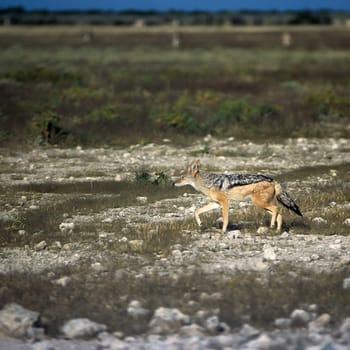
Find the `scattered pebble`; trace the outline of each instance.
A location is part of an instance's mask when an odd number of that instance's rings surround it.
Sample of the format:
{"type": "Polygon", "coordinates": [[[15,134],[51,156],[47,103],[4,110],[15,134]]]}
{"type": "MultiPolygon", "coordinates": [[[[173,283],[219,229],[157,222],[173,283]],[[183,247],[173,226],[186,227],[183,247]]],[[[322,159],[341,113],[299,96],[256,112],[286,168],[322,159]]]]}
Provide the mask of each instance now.
{"type": "Polygon", "coordinates": [[[271,261],[275,261],[277,258],[275,250],[271,245],[267,244],[265,244],[263,248],[263,260],[271,261]]]}
{"type": "Polygon", "coordinates": [[[350,277],[346,278],[343,280],[343,289],[350,290],[350,277]]]}
{"type": "Polygon", "coordinates": [[[297,327],[303,327],[309,322],[311,318],[309,313],[306,311],[302,309],[295,309],[292,313],[290,317],[291,321],[291,325],[297,327]]]}
{"type": "Polygon", "coordinates": [[[70,320],[64,324],[61,330],[63,334],[66,338],[73,339],[84,339],[94,337],[100,333],[107,330],[107,326],[91,321],[86,318],[79,318],[70,320]]]}
{"type": "Polygon", "coordinates": [[[141,302],[137,300],[134,300],[130,302],[127,308],[127,311],[128,315],[129,315],[136,318],[143,317],[148,315],[150,311],[147,309],[142,307],[142,306],[141,302]]]}
{"type": "Polygon", "coordinates": [[[257,234],[262,235],[267,234],[269,231],[268,227],[262,226],[260,226],[257,230],[257,234]]]}
{"type": "Polygon", "coordinates": [[[312,219],[312,223],[313,222],[317,224],[326,224],[327,222],[324,218],[320,217],[315,217],[312,219]]]}
{"type": "Polygon", "coordinates": [[[40,251],[46,249],[47,245],[46,241],[44,240],[42,241],[41,241],[34,246],[34,248],[36,251],[40,251]]]}
{"type": "Polygon", "coordinates": [[[147,203],[148,199],[148,197],[144,196],[139,196],[135,198],[137,199],[136,200],[140,203],[145,204],[143,203],[147,203]]]}
{"type": "Polygon", "coordinates": [[[73,230],[75,226],[74,222],[62,222],[59,226],[59,228],[61,232],[66,232],[64,233],[68,232],[71,233],[73,230]]]}

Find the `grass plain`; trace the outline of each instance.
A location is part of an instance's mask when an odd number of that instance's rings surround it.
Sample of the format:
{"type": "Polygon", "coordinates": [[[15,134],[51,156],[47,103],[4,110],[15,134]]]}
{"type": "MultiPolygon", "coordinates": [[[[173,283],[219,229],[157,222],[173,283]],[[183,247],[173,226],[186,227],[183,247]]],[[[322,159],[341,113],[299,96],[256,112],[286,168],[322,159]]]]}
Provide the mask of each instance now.
{"type": "Polygon", "coordinates": [[[346,28],[322,27],[233,28],[217,27],[120,29],[113,27],[58,27],[0,28],[0,120],[3,127],[0,133],[0,143],[31,144],[51,120],[67,132],[65,137],[58,137],[51,142],[69,145],[79,144],[92,145],[121,145],[146,142],[167,138],[183,143],[187,139],[208,134],[255,139],[297,137],[349,136],[349,122],[350,30],[346,28]],[[292,40],[289,47],[282,46],[282,36],[287,30],[292,40]],[[179,48],[171,47],[174,34],[179,38],[179,48]]]}

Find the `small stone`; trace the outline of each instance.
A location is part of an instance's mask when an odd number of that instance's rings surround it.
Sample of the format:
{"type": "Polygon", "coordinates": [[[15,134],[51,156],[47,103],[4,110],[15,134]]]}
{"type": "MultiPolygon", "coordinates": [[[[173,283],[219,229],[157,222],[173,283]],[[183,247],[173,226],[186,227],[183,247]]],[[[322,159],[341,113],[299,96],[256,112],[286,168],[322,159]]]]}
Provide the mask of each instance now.
{"type": "Polygon", "coordinates": [[[75,226],[74,222],[64,222],[59,225],[59,227],[60,231],[66,233],[64,232],[68,232],[71,233],[73,230],[75,226]]]}
{"type": "Polygon", "coordinates": [[[289,232],[285,231],[280,235],[281,238],[285,238],[286,239],[290,237],[290,236],[289,232]]]}
{"type": "Polygon", "coordinates": [[[71,282],[71,278],[68,276],[64,276],[58,279],[53,281],[53,283],[60,286],[65,287],[71,282]]]}
{"type": "Polygon", "coordinates": [[[309,313],[304,310],[300,309],[295,309],[292,313],[290,317],[291,319],[291,325],[294,326],[299,327],[303,327],[309,322],[311,318],[309,313]]]}
{"type": "Polygon", "coordinates": [[[315,254],[312,254],[310,258],[311,258],[311,261],[316,261],[320,259],[320,256],[318,254],[314,253],[315,254]]]}
{"type": "Polygon", "coordinates": [[[317,224],[326,224],[327,222],[324,218],[320,217],[315,217],[312,219],[312,223],[313,222],[317,224]]]}
{"type": "Polygon", "coordinates": [[[148,199],[146,196],[139,196],[135,198],[137,199],[136,200],[140,203],[147,203],[148,199]]]}
{"type": "Polygon", "coordinates": [[[25,196],[21,196],[21,197],[18,202],[19,204],[19,205],[23,206],[27,201],[27,197],[25,196]]]}
{"type": "Polygon", "coordinates": [[[350,218],[348,218],[344,220],[343,224],[346,225],[350,225],[350,218]]]}
{"type": "Polygon", "coordinates": [[[343,280],[343,289],[348,290],[350,290],[350,277],[346,278],[343,280]]]}
{"type": "Polygon", "coordinates": [[[67,251],[72,250],[73,246],[71,243],[66,243],[62,246],[62,250],[63,250],[67,251]]]}
{"type": "Polygon", "coordinates": [[[152,334],[167,334],[174,333],[179,330],[182,326],[190,324],[190,317],[184,314],[177,309],[172,309],[163,307],[159,307],[155,312],[149,324],[152,334]]]}
{"type": "Polygon", "coordinates": [[[263,260],[267,260],[274,261],[276,260],[276,254],[275,250],[271,245],[267,244],[265,244],[263,250],[263,260]]]}
{"type": "Polygon", "coordinates": [[[202,336],[205,332],[204,328],[196,324],[192,324],[190,325],[186,325],[180,328],[180,332],[181,336],[191,337],[196,336],[202,336]]]}
{"type": "Polygon", "coordinates": [[[264,226],[260,226],[257,230],[257,234],[264,235],[262,234],[267,234],[269,230],[268,228],[264,226]]]}
{"type": "Polygon", "coordinates": [[[99,262],[94,262],[96,263],[92,263],[91,266],[92,269],[97,272],[101,272],[105,270],[104,266],[99,262]]]}
{"type": "Polygon", "coordinates": [[[257,329],[248,324],[244,324],[241,329],[239,333],[240,335],[241,336],[247,341],[256,337],[259,335],[260,335],[260,331],[257,329]]]}
{"type": "Polygon", "coordinates": [[[45,240],[44,240],[40,242],[35,245],[34,248],[37,252],[38,251],[44,250],[47,246],[47,244],[45,240]]]}
{"type": "Polygon", "coordinates": [[[107,330],[107,326],[105,325],[93,322],[86,318],[79,318],[77,319],[73,319],[65,323],[61,330],[65,337],[70,339],[85,338],[90,338],[95,336],[98,334],[107,330]]]}
{"type": "Polygon", "coordinates": [[[18,233],[21,237],[22,236],[26,234],[26,231],[24,230],[19,230],[18,233]]]}
{"type": "Polygon", "coordinates": [[[340,328],[341,338],[342,336],[343,341],[348,342],[350,341],[350,317],[349,317],[345,319],[341,325],[340,328]]]}
{"type": "Polygon", "coordinates": [[[50,247],[50,249],[55,250],[60,250],[62,249],[62,245],[60,241],[55,241],[55,243],[54,241],[50,247]]]}
{"type": "Polygon", "coordinates": [[[143,240],[131,240],[128,242],[129,244],[130,249],[134,251],[138,251],[142,250],[144,242],[143,240]]]}
{"type": "Polygon", "coordinates": [[[227,234],[228,239],[238,239],[243,237],[243,236],[240,230],[231,230],[233,231],[229,231],[227,234]]]}
{"type": "Polygon", "coordinates": [[[106,218],[101,221],[104,223],[113,223],[113,219],[111,218],[106,218]]]}
{"type": "Polygon", "coordinates": [[[11,337],[27,338],[31,338],[41,333],[42,335],[44,332],[43,325],[42,325],[39,313],[37,312],[26,309],[20,305],[15,303],[9,303],[11,304],[6,304],[2,310],[0,310],[0,334],[2,333],[6,334],[11,337]]]}
{"type": "Polygon", "coordinates": [[[276,319],[275,319],[274,323],[275,327],[279,328],[280,329],[285,329],[289,327],[291,323],[291,320],[288,318],[278,318],[276,319]]]}
{"type": "Polygon", "coordinates": [[[270,337],[266,334],[261,334],[256,339],[249,341],[246,345],[247,349],[251,349],[264,350],[270,349],[270,348],[272,341],[270,337]]]}
{"type": "Polygon", "coordinates": [[[129,315],[136,318],[141,317],[147,316],[149,314],[149,310],[142,307],[141,303],[137,300],[134,300],[130,302],[127,308],[127,311],[128,315],[129,315]]]}
{"type": "Polygon", "coordinates": [[[329,325],[331,318],[329,314],[325,313],[309,323],[308,326],[309,331],[318,332],[322,331],[323,329],[329,325]]]}
{"type": "Polygon", "coordinates": [[[227,324],[220,321],[217,315],[213,315],[215,316],[208,317],[205,321],[205,326],[208,331],[215,334],[216,333],[221,333],[229,330],[229,328],[227,324]]]}

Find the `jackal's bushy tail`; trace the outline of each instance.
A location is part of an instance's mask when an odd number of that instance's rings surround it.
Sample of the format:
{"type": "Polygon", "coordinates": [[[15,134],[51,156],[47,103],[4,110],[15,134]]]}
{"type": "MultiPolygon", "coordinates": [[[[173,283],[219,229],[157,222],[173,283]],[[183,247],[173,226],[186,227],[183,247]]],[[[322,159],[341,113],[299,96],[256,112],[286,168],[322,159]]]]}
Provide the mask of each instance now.
{"type": "Polygon", "coordinates": [[[298,206],[290,196],[287,192],[282,189],[281,190],[278,194],[277,192],[276,196],[277,200],[283,205],[287,208],[291,210],[297,214],[297,215],[302,216],[302,214],[298,206]]]}

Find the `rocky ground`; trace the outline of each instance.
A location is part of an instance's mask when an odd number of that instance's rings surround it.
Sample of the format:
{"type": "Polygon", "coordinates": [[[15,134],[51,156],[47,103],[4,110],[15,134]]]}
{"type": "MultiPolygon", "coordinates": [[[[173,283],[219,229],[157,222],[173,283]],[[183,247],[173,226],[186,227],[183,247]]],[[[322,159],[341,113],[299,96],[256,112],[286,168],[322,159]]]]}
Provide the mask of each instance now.
{"type": "MultiPolygon", "coordinates": [[[[4,282],[0,290],[0,334],[0,348],[9,349],[197,349],[211,348],[256,349],[347,349],[350,344],[350,318],[346,308],[326,309],[332,300],[339,300],[339,308],[349,300],[350,228],[349,177],[350,145],[346,139],[295,139],[273,144],[242,143],[233,139],[219,140],[209,137],[185,148],[174,147],[167,139],[163,144],[134,145],[126,149],[82,149],[38,148],[26,151],[2,150],[0,157],[0,228],[2,232],[0,258],[0,273],[4,282]],[[266,228],[267,219],[264,214],[254,209],[249,202],[236,202],[231,205],[229,233],[220,233],[219,210],[207,216],[202,231],[196,227],[193,217],[194,209],[206,203],[205,198],[189,189],[175,189],[166,184],[153,183],[176,178],[193,158],[200,158],[205,169],[221,172],[258,172],[276,177],[301,206],[304,217],[300,219],[285,212],[285,224],[280,235],[266,228]],[[79,298],[79,289],[86,285],[81,275],[87,272],[98,284],[110,278],[109,283],[117,286],[131,279],[140,285],[134,290],[124,289],[118,305],[127,322],[103,322],[103,309],[95,320],[93,312],[84,318],[76,309],[68,317],[58,316],[56,331],[46,336],[46,324],[50,325],[50,316],[59,310],[53,306],[45,307],[18,290],[27,287],[14,285],[15,276],[30,276],[29,281],[44,275],[44,282],[53,285],[51,293],[71,293],[79,298]],[[290,305],[284,299],[281,313],[272,311],[268,324],[256,324],[248,311],[236,322],[237,315],[231,319],[228,310],[238,305],[230,303],[231,294],[225,286],[245,274],[254,274],[253,285],[266,290],[276,276],[292,286],[299,286],[304,277],[308,287],[320,288],[319,276],[329,276],[324,292],[316,290],[317,298],[309,297],[290,305]],[[163,279],[170,289],[175,286],[178,291],[167,296],[150,287],[155,279],[163,279]],[[182,286],[184,279],[192,281],[196,288],[182,286]],[[148,295],[143,295],[135,290],[147,285],[148,295]],[[205,282],[198,282],[195,276],[205,276],[205,282]],[[208,281],[214,286],[205,286],[208,281]]],[[[268,309],[261,309],[261,320],[268,309]]]]}

